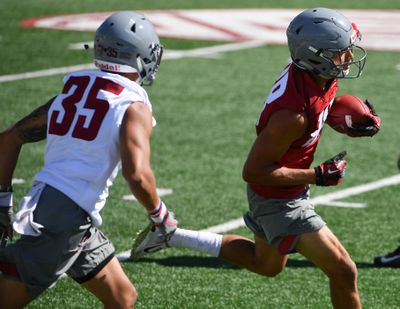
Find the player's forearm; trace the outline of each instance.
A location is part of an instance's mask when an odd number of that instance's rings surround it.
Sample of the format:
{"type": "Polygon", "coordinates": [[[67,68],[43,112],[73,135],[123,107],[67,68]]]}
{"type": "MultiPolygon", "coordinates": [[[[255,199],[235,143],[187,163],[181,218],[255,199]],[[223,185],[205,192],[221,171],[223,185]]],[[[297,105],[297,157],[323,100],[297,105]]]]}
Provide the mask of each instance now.
{"type": "Polygon", "coordinates": [[[17,138],[12,130],[8,129],[0,134],[0,185],[11,186],[13,173],[15,169],[18,158],[22,145],[21,141],[17,138]]]}
{"type": "Polygon", "coordinates": [[[315,184],[315,173],[314,169],[295,169],[284,167],[275,166],[271,166],[264,169],[258,169],[255,171],[243,171],[243,179],[247,182],[251,183],[268,185],[277,186],[286,186],[304,184],[315,184]]]}
{"type": "Polygon", "coordinates": [[[160,205],[160,199],[156,191],[156,184],[154,174],[150,169],[146,171],[137,171],[133,173],[123,173],[124,177],[128,184],[132,193],[144,207],[149,213],[154,210],[160,205]]]}

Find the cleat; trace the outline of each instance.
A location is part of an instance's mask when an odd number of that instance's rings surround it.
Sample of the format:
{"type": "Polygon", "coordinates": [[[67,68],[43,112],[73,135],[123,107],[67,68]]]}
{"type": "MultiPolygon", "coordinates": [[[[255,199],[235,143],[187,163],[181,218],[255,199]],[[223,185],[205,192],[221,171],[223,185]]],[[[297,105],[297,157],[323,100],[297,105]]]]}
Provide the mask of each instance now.
{"type": "Polygon", "coordinates": [[[381,256],[375,257],[374,261],[374,265],[380,267],[387,267],[400,268],[400,247],[397,248],[397,249],[383,256],[381,256]]]}
{"type": "Polygon", "coordinates": [[[152,224],[149,224],[144,230],[140,231],[137,235],[132,246],[130,258],[129,259],[133,261],[136,261],[143,257],[144,255],[156,252],[168,247],[167,241],[162,239],[159,234],[153,226],[152,224]]]}

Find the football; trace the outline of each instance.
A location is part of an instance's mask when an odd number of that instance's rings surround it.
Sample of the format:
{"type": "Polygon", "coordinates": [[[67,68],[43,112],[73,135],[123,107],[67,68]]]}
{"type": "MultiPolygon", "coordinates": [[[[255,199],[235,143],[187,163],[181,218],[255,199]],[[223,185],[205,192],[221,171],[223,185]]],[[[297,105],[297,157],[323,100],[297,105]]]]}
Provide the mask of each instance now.
{"type": "Polygon", "coordinates": [[[356,96],[348,94],[344,94],[336,97],[328,114],[326,122],[335,130],[341,133],[345,134],[349,133],[348,128],[354,125],[363,125],[367,126],[373,124],[370,115],[371,113],[369,108],[364,101],[356,96]]]}

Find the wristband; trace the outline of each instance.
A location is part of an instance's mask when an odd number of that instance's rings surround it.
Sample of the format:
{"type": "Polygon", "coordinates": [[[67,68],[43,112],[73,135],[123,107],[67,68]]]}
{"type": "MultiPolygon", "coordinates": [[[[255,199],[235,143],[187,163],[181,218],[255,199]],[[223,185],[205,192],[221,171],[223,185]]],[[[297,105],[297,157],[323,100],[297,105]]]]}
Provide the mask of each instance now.
{"type": "Polygon", "coordinates": [[[314,169],[316,177],[316,185],[318,186],[322,186],[323,184],[323,179],[322,170],[320,166],[316,167],[314,169]]]}
{"type": "Polygon", "coordinates": [[[161,201],[160,200],[160,205],[153,211],[149,213],[150,216],[152,221],[156,224],[161,224],[164,220],[165,216],[168,214],[168,210],[165,204],[161,201]]]}
{"type": "Polygon", "coordinates": [[[0,192],[0,207],[12,207],[13,203],[13,193],[11,192],[0,192]]]}

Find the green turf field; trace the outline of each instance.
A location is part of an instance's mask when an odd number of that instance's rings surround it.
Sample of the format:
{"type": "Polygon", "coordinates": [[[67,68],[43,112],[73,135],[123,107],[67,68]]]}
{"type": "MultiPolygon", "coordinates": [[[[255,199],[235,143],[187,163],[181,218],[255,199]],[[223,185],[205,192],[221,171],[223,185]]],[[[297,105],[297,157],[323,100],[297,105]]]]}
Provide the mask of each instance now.
{"type": "MultiPolygon", "coordinates": [[[[158,124],[153,132],[152,143],[152,164],[158,180],[157,187],[172,189],[174,194],[164,197],[164,201],[176,214],[182,228],[203,229],[239,218],[247,208],[244,183],[241,178],[241,168],[255,136],[254,124],[270,87],[288,61],[288,47],[271,45],[230,52],[218,58],[188,58],[164,61],[154,85],[148,89],[158,124]]],[[[242,308],[317,309],[330,308],[328,280],[317,268],[297,254],[291,256],[286,269],[276,278],[264,278],[220,261],[188,250],[170,249],[150,256],[136,263],[124,262],[123,267],[139,292],[137,308],[242,308]]],[[[360,9],[400,9],[400,1],[380,0],[360,1],[317,1],[295,0],[286,5],[282,1],[240,0],[104,1],[1,0],[0,41],[1,51],[0,76],[11,74],[90,63],[90,56],[85,52],[67,49],[68,44],[92,40],[94,33],[23,28],[19,28],[18,23],[24,19],[41,16],[103,11],[184,8],[280,7],[307,8],[317,6],[360,9]]],[[[339,93],[351,93],[372,100],[383,122],[382,131],[375,138],[351,139],[341,135],[326,126],[316,157],[316,163],[328,158],[344,149],[348,150],[348,167],[344,183],[340,187],[312,188],[313,197],[397,175],[396,161],[399,153],[399,90],[400,72],[396,67],[400,62],[400,52],[369,51],[364,75],[358,80],[341,81],[339,93]]],[[[365,203],[365,208],[317,206],[317,210],[347,249],[359,267],[359,289],[364,307],[374,309],[400,309],[400,269],[376,269],[372,264],[373,257],[393,249],[400,243],[400,196],[398,184],[341,199],[340,202],[365,203]]],[[[62,83],[62,75],[0,83],[0,131],[13,122],[57,93],[62,83]]],[[[128,250],[136,233],[147,224],[146,213],[138,203],[121,199],[130,192],[120,175],[111,190],[108,203],[103,212],[104,223],[102,229],[113,242],[118,252],[128,250]]],[[[68,279],[62,279],[58,284],[32,303],[28,308],[100,308],[101,304],[90,294],[68,279]]],[[[26,180],[23,184],[15,185],[15,195],[17,199],[22,197],[42,163],[44,142],[24,147],[14,178],[26,180]]],[[[222,43],[161,38],[166,49],[184,50],[222,43]]],[[[250,231],[243,227],[230,232],[251,237],[250,231]]]]}

